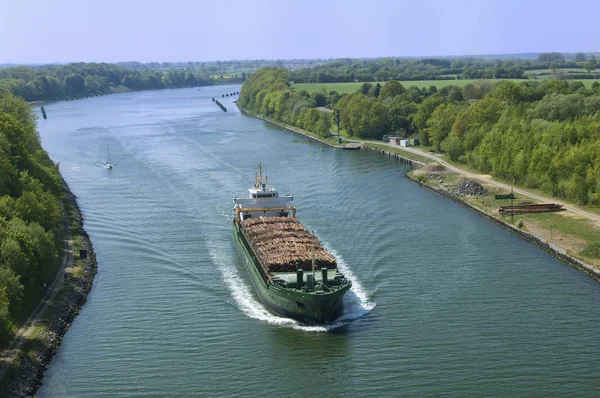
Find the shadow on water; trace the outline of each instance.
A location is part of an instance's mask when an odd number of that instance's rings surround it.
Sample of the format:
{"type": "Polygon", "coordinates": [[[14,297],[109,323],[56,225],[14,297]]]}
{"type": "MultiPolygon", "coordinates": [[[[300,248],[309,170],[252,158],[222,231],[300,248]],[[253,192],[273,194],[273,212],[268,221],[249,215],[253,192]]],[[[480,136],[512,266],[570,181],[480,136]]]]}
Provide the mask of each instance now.
{"type": "Polygon", "coordinates": [[[349,346],[349,332],[347,326],[343,326],[326,333],[307,333],[301,329],[287,328],[271,328],[270,333],[272,337],[271,341],[277,351],[281,351],[287,355],[291,355],[298,360],[312,360],[316,357],[320,357],[324,355],[336,357],[345,357],[349,346]]]}

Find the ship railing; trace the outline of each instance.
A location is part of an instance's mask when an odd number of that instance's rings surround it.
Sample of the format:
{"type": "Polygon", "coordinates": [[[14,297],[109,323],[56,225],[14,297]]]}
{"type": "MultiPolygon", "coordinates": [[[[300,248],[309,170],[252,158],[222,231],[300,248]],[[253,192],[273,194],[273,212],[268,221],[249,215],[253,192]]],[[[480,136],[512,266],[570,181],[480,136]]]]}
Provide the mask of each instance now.
{"type": "Polygon", "coordinates": [[[296,216],[296,210],[295,206],[287,206],[285,207],[277,207],[255,208],[249,208],[235,207],[236,217],[236,222],[240,223],[240,213],[244,213],[272,211],[292,211],[292,217],[295,218],[296,216]]]}

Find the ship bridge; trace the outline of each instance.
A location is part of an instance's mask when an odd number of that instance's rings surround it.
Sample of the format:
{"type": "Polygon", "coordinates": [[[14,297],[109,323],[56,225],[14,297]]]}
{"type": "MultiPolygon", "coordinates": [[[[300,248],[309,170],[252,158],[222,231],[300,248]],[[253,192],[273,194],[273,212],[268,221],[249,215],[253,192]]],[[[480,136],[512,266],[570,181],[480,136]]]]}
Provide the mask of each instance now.
{"type": "Polygon", "coordinates": [[[280,196],[276,188],[269,185],[268,181],[268,177],[262,175],[262,164],[258,165],[259,171],[255,177],[255,183],[254,187],[249,189],[248,198],[242,198],[234,197],[233,201],[235,204],[236,218],[238,222],[253,217],[282,217],[295,216],[295,208],[287,204],[293,200],[293,195],[280,196]]]}

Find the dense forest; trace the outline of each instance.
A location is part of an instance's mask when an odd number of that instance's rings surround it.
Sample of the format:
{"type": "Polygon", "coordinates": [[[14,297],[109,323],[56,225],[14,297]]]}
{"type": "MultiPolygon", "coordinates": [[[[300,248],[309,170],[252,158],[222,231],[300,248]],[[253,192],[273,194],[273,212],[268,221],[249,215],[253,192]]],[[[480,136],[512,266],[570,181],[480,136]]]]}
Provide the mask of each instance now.
{"type": "Polygon", "coordinates": [[[102,63],[75,63],[66,65],[37,67],[19,66],[0,70],[0,94],[7,93],[22,97],[28,101],[39,100],[78,98],[86,96],[111,93],[120,87],[132,90],[138,90],[201,86],[213,84],[213,79],[209,76],[196,74],[189,71],[177,70],[162,71],[129,69],[112,64],[102,63]]]}
{"type": "Polygon", "coordinates": [[[370,60],[362,59],[339,59],[334,62],[303,69],[294,70],[289,78],[296,83],[316,83],[349,82],[357,81],[362,82],[397,80],[438,80],[469,79],[528,78],[524,71],[543,69],[556,71],[567,70],[572,72],[564,74],[565,78],[590,79],[600,78],[598,74],[592,73],[597,67],[596,58],[582,53],[576,54],[574,59],[566,59],[561,53],[541,53],[536,60],[518,59],[501,59],[491,60],[470,57],[466,58],[383,58],[370,60]],[[580,69],[580,73],[573,73],[572,69],[580,69]]]}
{"type": "Polygon", "coordinates": [[[18,313],[25,297],[38,294],[42,288],[40,279],[46,268],[54,264],[58,257],[58,249],[63,247],[57,232],[61,229],[62,211],[60,203],[62,188],[62,182],[57,165],[54,165],[40,145],[40,141],[36,128],[36,120],[31,108],[24,100],[8,94],[0,95],[0,340],[5,341],[11,330],[13,320],[18,313]]]}
{"type": "Polygon", "coordinates": [[[383,85],[364,83],[356,93],[340,95],[336,92],[293,92],[290,81],[294,73],[282,68],[268,68],[256,72],[244,83],[238,103],[241,107],[269,118],[327,136],[332,122],[331,114],[318,110],[319,105],[340,109],[342,127],[349,136],[365,139],[380,139],[384,134],[420,137],[422,143],[433,146],[435,150],[446,152],[455,161],[463,163],[483,173],[489,173],[513,183],[543,190],[553,195],[579,203],[600,206],[600,86],[596,81],[590,90],[579,81],[551,80],[525,80],[519,83],[509,81],[493,83],[483,80],[463,87],[447,86],[439,90],[434,85],[429,88],[405,87],[397,81],[389,81],[383,85]]]}

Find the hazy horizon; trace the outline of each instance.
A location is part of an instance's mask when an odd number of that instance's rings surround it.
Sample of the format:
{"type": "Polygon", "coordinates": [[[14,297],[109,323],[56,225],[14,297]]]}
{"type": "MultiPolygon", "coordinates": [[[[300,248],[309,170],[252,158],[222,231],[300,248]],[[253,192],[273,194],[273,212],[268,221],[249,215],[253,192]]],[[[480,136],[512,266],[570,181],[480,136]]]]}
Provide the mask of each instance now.
{"type": "Polygon", "coordinates": [[[306,1],[301,4],[261,0],[252,3],[238,1],[200,4],[189,0],[175,0],[156,8],[140,0],[122,1],[110,0],[83,6],[75,0],[16,2],[0,0],[3,11],[0,17],[0,64],[39,64],[79,62],[200,62],[259,59],[320,59],[353,58],[508,55],[547,52],[578,53],[600,51],[600,32],[595,18],[600,10],[600,2],[585,0],[577,3],[577,7],[548,7],[548,1],[506,0],[499,5],[471,0],[458,1],[450,3],[434,0],[415,2],[384,0],[368,2],[333,1],[329,2],[306,1]]]}

